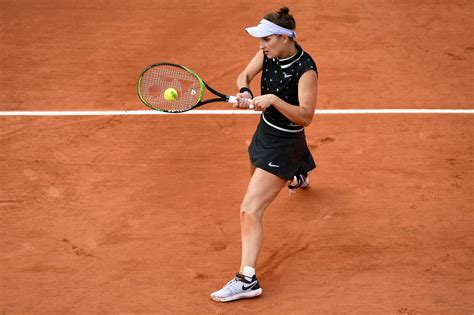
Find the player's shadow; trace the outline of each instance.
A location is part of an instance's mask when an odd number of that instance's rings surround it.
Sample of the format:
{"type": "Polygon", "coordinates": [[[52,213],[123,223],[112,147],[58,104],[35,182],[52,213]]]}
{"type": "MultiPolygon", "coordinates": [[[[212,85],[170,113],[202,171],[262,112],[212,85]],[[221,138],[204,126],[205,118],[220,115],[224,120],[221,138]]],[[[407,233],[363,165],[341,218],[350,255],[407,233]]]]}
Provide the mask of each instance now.
{"type": "Polygon", "coordinates": [[[334,213],[342,206],[347,203],[345,196],[346,192],[334,187],[318,186],[315,185],[305,190],[297,190],[296,193],[288,195],[287,189],[281,193],[273,206],[268,209],[264,219],[265,239],[260,260],[257,267],[259,271],[258,278],[264,281],[269,279],[273,282],[278,280],[278,271],[282,269],[288,270],[285,266],[287,260],[294,257],[307,250],[313,241],[314,236],[317,236],[318,229],[329,221],[334,213]]]}

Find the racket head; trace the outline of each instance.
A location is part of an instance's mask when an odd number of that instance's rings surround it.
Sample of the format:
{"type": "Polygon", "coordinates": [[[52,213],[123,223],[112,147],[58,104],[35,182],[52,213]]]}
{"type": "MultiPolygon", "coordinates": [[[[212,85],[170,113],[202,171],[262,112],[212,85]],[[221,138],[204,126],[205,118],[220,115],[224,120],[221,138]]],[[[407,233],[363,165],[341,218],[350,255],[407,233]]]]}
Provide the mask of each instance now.
{"type": "Polygon", "coordinates": [[[205,89],[205,84],[201,78],[193,71],[181,65],[170,63],[158,63],[147,66],[139,76],[137,87],[139,97],[144,104],[153,109],[165,112],[176,113],[187,111],[199,105],[202,99],[205,89]],[[176,89],[177,95],[176,99],[170,101],[165,99],[165,91],[170,88],[176,89]]]}

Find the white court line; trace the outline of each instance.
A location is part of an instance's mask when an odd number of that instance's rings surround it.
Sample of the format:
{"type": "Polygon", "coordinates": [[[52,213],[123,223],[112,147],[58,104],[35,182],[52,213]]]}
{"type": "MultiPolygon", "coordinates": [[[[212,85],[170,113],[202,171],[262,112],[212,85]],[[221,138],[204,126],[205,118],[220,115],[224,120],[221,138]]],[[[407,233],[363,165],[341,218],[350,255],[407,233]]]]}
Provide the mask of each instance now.
{"type": "MultiPolygon", "coordinates": [[[[0,116],[107,116],[130,115],[171,115],[171,114],[153,110],[118,110],[96,111],[93,110],[89,111],[0,111],[0,116]]],[[[315,115],[346,115],[369,114],[474,114],[474,109],[332,109],[334,110],[328,109],[324,110],[315,110],[315,115]]],[[[179,114],[182,115],[240,115],[257,114],[261,113],[251,110],[192,110],[190,111],[179,114]]]]}

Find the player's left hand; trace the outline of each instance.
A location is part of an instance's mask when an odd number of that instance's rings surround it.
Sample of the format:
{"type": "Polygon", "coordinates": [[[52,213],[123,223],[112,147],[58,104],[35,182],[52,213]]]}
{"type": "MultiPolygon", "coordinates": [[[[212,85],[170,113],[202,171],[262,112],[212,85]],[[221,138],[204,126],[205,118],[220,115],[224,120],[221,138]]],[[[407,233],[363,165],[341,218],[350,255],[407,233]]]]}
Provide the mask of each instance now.
{"type": "Polygon", "coordinates": [[[247,92],[239,93],[236,95],[237,103],[232,105],[234,108],[247,109],[249,108],[252,100],[252,97],[250,93],[246,91],[247,92]]]}
{"type": "Polygon", "coordinates": [[[257,111],[264,111],[270,106],[275,103],[275,100],[276,96],[272,94],[266,94],[264,95],[258,96],[253,98],[252,103],[254,106],[254,110],[257,111]]]}

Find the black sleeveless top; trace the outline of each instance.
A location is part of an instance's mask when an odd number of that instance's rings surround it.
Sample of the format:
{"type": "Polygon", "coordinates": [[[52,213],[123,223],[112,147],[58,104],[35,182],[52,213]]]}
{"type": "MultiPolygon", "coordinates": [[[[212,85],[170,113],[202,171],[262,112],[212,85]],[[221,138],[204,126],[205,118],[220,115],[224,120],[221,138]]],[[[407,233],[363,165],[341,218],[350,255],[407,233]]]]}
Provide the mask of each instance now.
{"type": "MultiPolygon", "coordinates": [[[[301,76],[307,71],[313,70],[318,72],[316,64],[309,54],[303,51],[299,45],[297,45],[298,51],[294,56],[284,59],[273,58],[269,59],[264,54],[264,60],[262,69],[261,84],[261,95],[268,94],[274,94],[286,102],[299,107],[298,90],[298,82],[301,76]]],[[[263,119],[266,123],[283,131],[294,132],[302,131],[303,127],[293,123],[275,108],[270,105],[262,115],[263,119]]]]}

